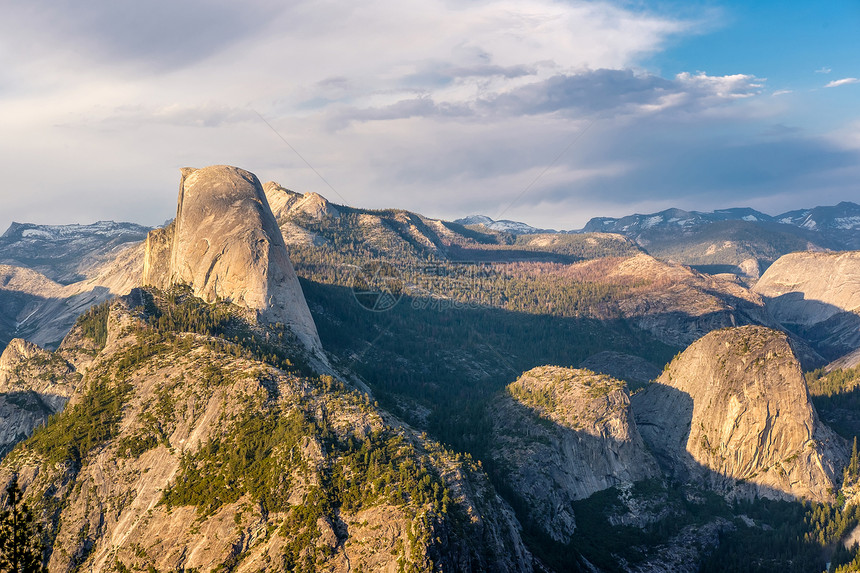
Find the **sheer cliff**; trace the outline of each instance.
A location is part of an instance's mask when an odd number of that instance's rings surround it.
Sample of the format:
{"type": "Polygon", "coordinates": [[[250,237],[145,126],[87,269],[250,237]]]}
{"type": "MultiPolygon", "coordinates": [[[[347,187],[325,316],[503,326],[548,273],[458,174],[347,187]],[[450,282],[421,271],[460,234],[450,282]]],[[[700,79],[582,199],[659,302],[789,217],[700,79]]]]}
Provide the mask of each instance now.
{"type": "Polygon", "coordinates": [[[831,500],[839,484],[840,472],[847,455],[846,442],[820,421],[810,400],[802,371],[785,334],[757,325],[714,331],[693,344],[673,361],[656,381],[634,396],[632,401],[636,421],[642,435],[666,470],[677,478],[702,482],[720,492],[783,499],[831,500]]]}
{"type": "Polygon", "coordinates": [[[555,367],[539,367],[523,374],[489,407],[493,424],[491,452],[508,486],[529,508],[529,517],[558,542],[569,542],[577,525],[571,502],[589,497],[597,491],[658,476],[660,472],[655,460],[648,452],[636,427],[622,382],[590,371],[555,367]]]}
{"type": "Polygon", "coordinates": [[[231,166],[212,166],[200,169],[184,168],[182,173],[176,219],[168,227],[151,232],[147,239],[143,276],[143,283],[163,288],[176,284],[189,284],[196,295],[209,302],[221,298],[251,310],[264,322],[285,324],[309,350],[321,355],[322,349],[316,329],[279,229],[260,183],[252,173],[231,166]]]}
{"type": "Polygon", "coordinates": [[[860,250],[836,253],[804,252],[791,253],[780,258],[769,268],[755,285],[754,290],[765,299],[769,311],[780,323],[803,336],[826,358],[834,360],[860,347],[860,250]]]}

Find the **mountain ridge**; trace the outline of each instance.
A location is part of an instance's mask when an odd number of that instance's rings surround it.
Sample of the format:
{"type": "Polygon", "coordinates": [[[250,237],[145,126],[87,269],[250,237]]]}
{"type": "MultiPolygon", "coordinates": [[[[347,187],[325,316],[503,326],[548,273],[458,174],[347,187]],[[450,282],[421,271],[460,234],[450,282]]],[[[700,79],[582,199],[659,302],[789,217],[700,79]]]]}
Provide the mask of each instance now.
{"type": "MultiPolygon", "coordinates": [[[[426,569],[431,560],[455,569],[472,567],[505,571],[528,571],[529,554],[519,538],[513,517],[474,464],[453,457],[373,406],[369,397],[330,377],[282,369],[260,359],[264,356],[221,337],[186,330],[195,324],[209,330],[197,315],[179,312],[185,304],[197,305],[187,290],[170,292],[138,290],[113,302],[101,320],[105,331],[100,350],[83,373],[68,405],[53,422],[17,447],[2,463],[0,482],[16,476],[34,507],[48,515],[51,570],[72,570],[85,565],[101,572],[124,566],[169,570],[194,567],[208,569],[228,563],[238,571],[274,570],[313,571],[320,562],[335,570],[384,567],[407,563],[426,569]],[[373,479],[356,483],[350,475],[393,466],[373,479]],[[459,526],[473,533],[453,536],[455,518],[474,515],[459,526]],[[155,319],[188,316],[176,322],[155,319]],[[252,458],[236,456],[250,451],[252,458]]],[[[220,303],[205,311],[241,327],[244,320],[230,304],[220,303]]],[[[82,337],[83,322],[69,336],[82,337]]]]}
{"type": "MultiPolygon", "coordinates": [[[[373,210],[336,205],[317,193],[298,193],[232,166],[183,169],[175,219],[135,243],[91,246],[102,267],[66,260],[67,269],[87,269],[88,296],[130,292],[82,313],[53,353],[16,338],[0,357],[0,449],[11,451],[0,464],[0,485],[17,478],[48,532],[51,570],[305,570],[541,570],[713,570],[716,560],[760,535],[763,564],[812,570],[860,519],[852,504],[860,473],[841,435],[849,436],[850,372],[817,370],[804,379],[800,359],[821,364],[815,332],[799,329],[772,303],[785,293],[757,292],[737,277],[684,265],[651,234],[644,248],[623,235],[610,233],[517,233],[433,219],[399,209],[373,210]],[[367,300],[382,285],[394,306],[379,308],[367,300]],[[300,332],[317,334],[319,361],[300,332]],[[800,541],[785,551],[783,536],[800,541]],[[287,303],[276,289],[290,290],[287,303]]],[[[785,248],[810,245],[807,228],[794,235],[772,231],[787,226],[751,210],[728,209],[691,236],[701,257],[727,253],[756,273],[785,248]]],[[[0,334],[26,327],[62,332],[43,312],[77,300],[64,321],[96,301],[72,298],[79,283],[62,284],[24,265],[0,267],[0,334]]],[[[793,287],[793,297],[821,298],[831,287],[803,283],[793,287]]],[[[843,264],[826,273],[804,270],[844,285],[853,271],[843,264]]],[[[761,277],[762,290],[785,265],[793,256],[782,256],[761,277]]],[[[691,212],[665,212],[675,228],[691,212]]],[[[834,314],[812,325],[830,333],[834,314]]],[[[29,234],[46,245],[62,236],[29,234]]],[[[854,300],[853,282],[839,300],[854,300]]],[[[851,256],[801,253],[802,258],[851,256]]]]}

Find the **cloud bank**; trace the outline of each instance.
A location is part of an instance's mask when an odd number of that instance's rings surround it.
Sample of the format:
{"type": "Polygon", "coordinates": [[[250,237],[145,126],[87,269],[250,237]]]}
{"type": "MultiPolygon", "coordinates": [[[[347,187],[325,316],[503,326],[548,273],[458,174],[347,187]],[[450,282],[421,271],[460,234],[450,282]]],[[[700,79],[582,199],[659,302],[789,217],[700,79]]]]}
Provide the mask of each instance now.
{"type": "MultiPolygon", "coordinates": [[[[770,90],[767,80],[740,68],[724,75],[694,70],[668,75],[645,65],[649,58],[704,27],[696,20],[604,2],[479,0],[472,2],[374,0],[357,6],[330,1],[256,1],[238,4],[224,0],[127,4],[100,0],[83,5],[38,0],[7,8],[0,26],[0,166],[4,171],[2,228],[12,220],[60,223],[112,218],[157,224],[172,215],[178,167],[225,163],[238,165],[300,191],[313,191],[356,206],[409,208],[432,216],[453,218],[476,212],[522,219],[539,226],[575,229],[592,216],[676,206],[704,209],[746,204],[772,212],[842,197],[857,179],[858,151],[852,135],[824,134],[792,126],[794,90],[770,90]]],[[[827,86],[857,82],[847,77],[827,86]]]]}

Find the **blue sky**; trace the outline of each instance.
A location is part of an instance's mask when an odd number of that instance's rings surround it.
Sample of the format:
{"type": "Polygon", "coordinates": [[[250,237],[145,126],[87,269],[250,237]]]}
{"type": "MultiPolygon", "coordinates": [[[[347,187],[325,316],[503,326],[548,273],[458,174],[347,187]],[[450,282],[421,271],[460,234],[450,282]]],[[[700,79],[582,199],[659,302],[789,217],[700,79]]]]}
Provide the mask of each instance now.
{"type": "Polygon", "coordinates": [[[855,0],[837,0],[831,2],[767,1],[745,2],[687,2],[675,5],[674,10],[687,9],[693,18],[698,14],[710,14],[711,24],[704,27],[702,33],[681,37],[673,45],[644,62],[645,66],[662,74],[672,75],[693,69],[707,70],[711,75],[728,75],[739,71],[767,79],[767,86],[772,92],[791,91],[797,104],[789,117],[797,123],[814,130],[828,130],[837,127],[851,114],[856,112],[860,90],[822,90],[823,86],[832,81],[848,77],[860,77],[860,3],[855,0]],[[804,103],[812,108],[805,113],[802,108],[804,103]]]}
{"type": "Polygon", "coordinates": [[[411,0],[372,0],[356,5],[324,0],[302,1],[154,0],[144,3],[97,0],[85,4],[48,0],[6,5],[0,27],[0,112],[1,228],[13,221],[68,223],[112,219],[156,225],[173,215],[180,167],[224,163],[237,165],[297,191],[317,191],[335,202],[370,208],[397,207],[451,220],[471,213],[522,220],[539,227],[580,228],[591,216],[618,216],[673,207],[704,210],[747,205],[769,213],[857,199],[860,176],[860,2],[693,2],[506,0],[411,0]]]}

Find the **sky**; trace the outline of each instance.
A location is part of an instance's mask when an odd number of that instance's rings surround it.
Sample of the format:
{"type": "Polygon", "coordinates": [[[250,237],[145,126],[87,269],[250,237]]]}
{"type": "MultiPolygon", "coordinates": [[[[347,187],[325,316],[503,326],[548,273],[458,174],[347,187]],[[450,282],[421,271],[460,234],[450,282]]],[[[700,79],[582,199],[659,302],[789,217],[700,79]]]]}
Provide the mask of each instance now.
{"type": "Polygon", "coordinates": [[[157,226],[175,214],[180,168],[230,163],[299,192],[316,191],[336,203],[368,208],[403,208],[436,218],[452,219],[478,213],[555,229],[580,229],[591,217],[649,213],[672,207],[701,211],[746,206],[770,213],[860,199],[860,8],[858,0],[807,1],[730,1],[370,0],[366,2],[177,0],[0,1],[0,232],[13,221],[56,224],[117,220],[157,226]]]}

